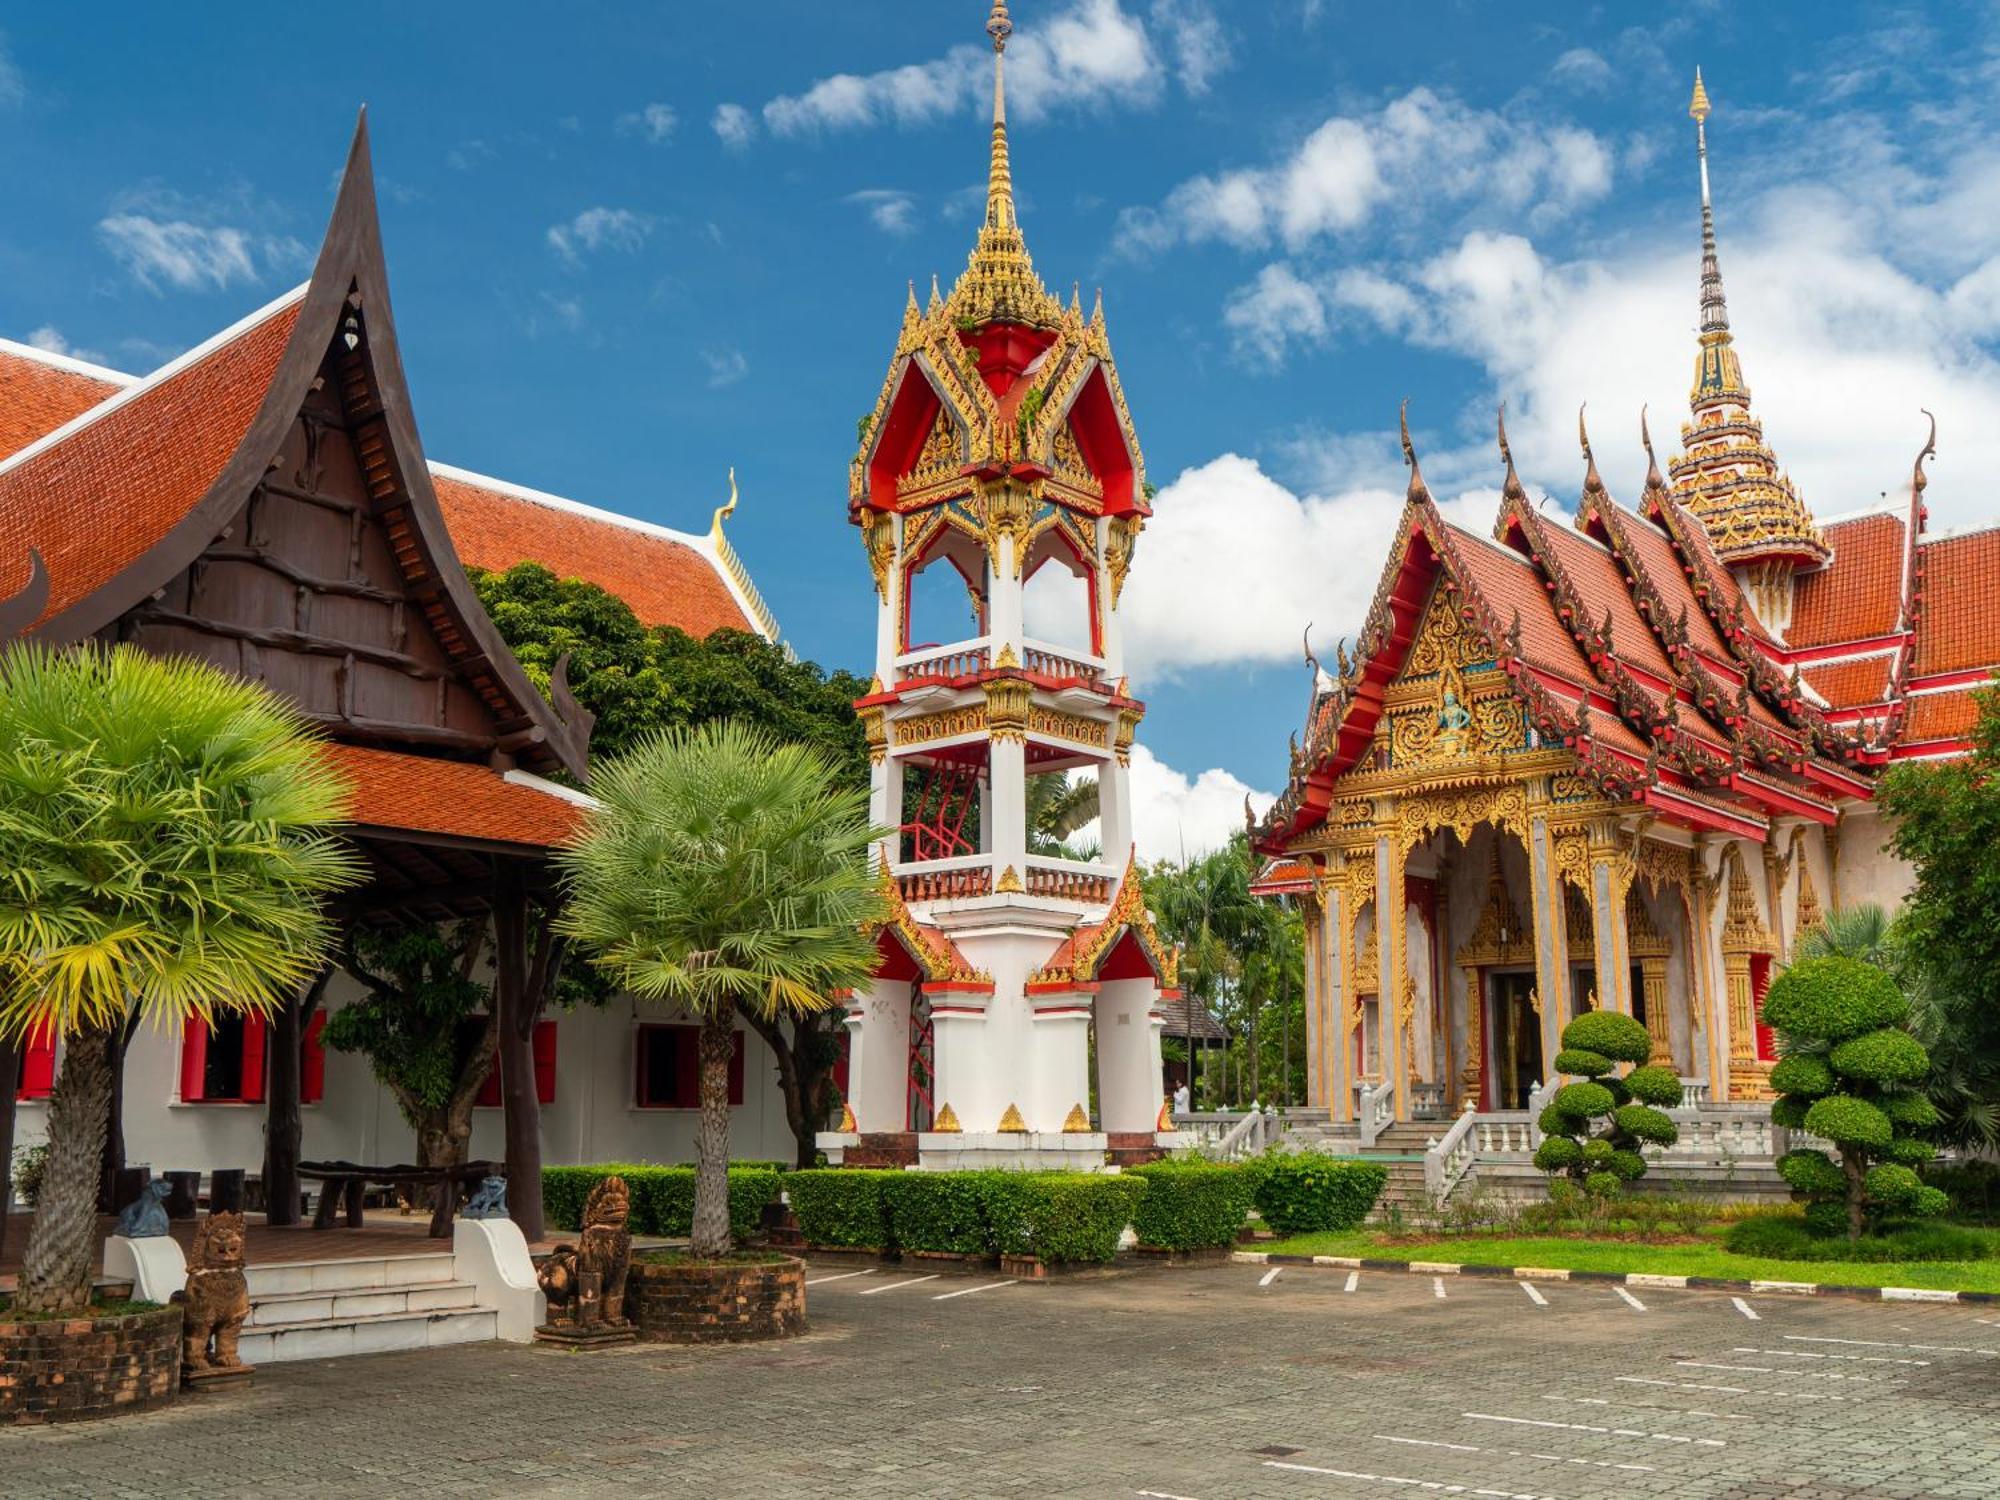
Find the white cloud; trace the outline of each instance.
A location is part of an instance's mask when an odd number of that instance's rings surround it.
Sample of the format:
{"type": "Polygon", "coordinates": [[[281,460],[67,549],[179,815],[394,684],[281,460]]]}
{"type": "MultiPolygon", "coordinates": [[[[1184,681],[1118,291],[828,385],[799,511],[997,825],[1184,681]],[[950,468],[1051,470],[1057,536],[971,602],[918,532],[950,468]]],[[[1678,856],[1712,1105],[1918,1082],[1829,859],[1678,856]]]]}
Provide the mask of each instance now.
{"type": "Polygon", "coordinates": [[[1122,244],[1134,251],[1160,251],[1180,242],[1220,241],[1242,248],[1282,247],[1297,252],[1324,238],[1354,232],[1386,215],[1411,222],[1444,207],[1496,207],[1512,215],[1567,211],[1600,198],[1611,188],[1613,153],[1596,135],[1578,128],[1472,108],[1421,86],[1366,117],[1329,117],[1284,157],[1269,165],[1194,177],[1175,187],[1158,208],[1129,208],[1121,218],[1122,244]]]}
{"type": "Polygon", "coordinates": [[[1589,48],[1577,47],[1566,51],[1557,58],[1550,71],[1550,79],[1559,86],[1595,93],[1608,92],[1615,80],[1614,70],[1601,54],[1589,48]]]}
{"type": "Polygon", "coordinates": [[[1233,54],[1228,35],[1206,0],[1154,0],[1151,11],[1152,24],[1158,29],[1165,47],[1173,56],[1177,77],[1188,93],[1195,95],[1206,94],[1213,79],[1232,66],[1233,54]]]}
{"type": "Polygon", "coordinates": [[[4,33],[0,33],[0,107],[13,108],[21,106],[27,98],[25,78],[8,49],[4,33]]]}
{"type": "Polygon", "coordinates": [[[1317,288],[1300,279],[1288,265],[1277,263],[1265,266],[1253,282],[1234,291],[1224,309],[1224,323],[1231,331],[1237,352],[1249,362],[1275,368],[1282,364],[1293,342],[1309,344],[1322,341],[1330,333],[1325,300],[1317,288]]]}
{"type": "Polygon", "coordinates": [[[572,266],[580,265],[584,254],[604,249],[632,253],[640,248],[654,225],[649,217],[628,209],[596,206],[582,211],[566,223],[551,226],[546,232],[547,242],[563,260],[572,266]]]}
{"type": "MultiPolygon", "coordinates": [[[[1129,781],[1134,842],[1142,862],[1198,857],[1224,845],[1244,825],[1243,806],[1247,794],[1254,811],[1261,816],[1276,798],[1253,788],[1225,769],[1210,768],[1190,777],[1167,765],[1143,742],[1132,747],[1129,781]]],[[[1077,833],[1075,841],[1086,844],[1100,839],[1100,825],[1094,822],[1077,833]]],[[[1127,852],[1106,850],[1103,857],[1112,864],[1122,864],[1127,852]]]]}
{"type": "Polygon", "coordinates": [[[724,146],[733,150],[746,149],[754,139],[757,127],[755,118],[748,109],[738,103],[726,102],[718,105],[711,119],[711,127],[724,146]]]}
{"type": "Polygon", "coordinates": [[[900,190],[884,189],[867,189],[848,194],[845,201],[866,207],[875,226],[886,233],[900,236],[912,233],[916,229],[917,212],[915,200],[911,194],[900,190]]]}
{"type": "Polygon", "coordinates": [[[164,286],[180,290],[221,290],[237,282],[257,283],[268,273],[305,262],[310,254],[295,238],[260,233],[233,225],[201,223],[134,210],[109,214],[97,224],[99,237],[116,260],[142,285],[157,292],[164,286]]]}
{"type": "Polygon", "coordinates": [[[105,364],[105,357],[97,351],[76,347],[53,325],[43,325],[31,331],[27,336],[26,342],[31,346],[52,354],[68,356],[91,363],[105,364]]]}
{"type": "Polygon", "coordinates": [[[733,347],[703,350],[701,356],[709,371],[708,385],[715,390],[737,384],[747,376],[749,369],[748,360],[741,350],[733,347]]]}
{"type": "Polygon", "coordinates": [[[649,143],[656,145],[663,144],[670,140],[678,126],[678,115],[672,106],[661,102],[651,102],[638,111],[620,116],[616,126],[621,133],[642,135],[649,143]]]}
{"type": "MultiPolygon", "coordinates": [[[[1010,111],[1030,119],[1062,107],[1097,107],[1112,103],[1151,107],[1161,101],[1166,70],[1142,19],[1125,11],[1119,0],[1071,0],[1066,10],[1047,20],[1019,26],[1009,44],[1005,60],[1010,111]]],[[[795,137],[888,124],[910,127],[988,105],[992,62],[990,47],[965,42],[939,57],[863,75],[843,73],[821,78],[800,94],[775,97],[762,107],[763,122],[777,136],[795,137]]],[[[1209,41],[1202,40],[1203,6],[1171,3],[1162,8],[1173,16],[1169,29],[1180,78],[1205,80],[1222,65],[1215,48],[1227,49],[1218,27],[1209,41]]]]}

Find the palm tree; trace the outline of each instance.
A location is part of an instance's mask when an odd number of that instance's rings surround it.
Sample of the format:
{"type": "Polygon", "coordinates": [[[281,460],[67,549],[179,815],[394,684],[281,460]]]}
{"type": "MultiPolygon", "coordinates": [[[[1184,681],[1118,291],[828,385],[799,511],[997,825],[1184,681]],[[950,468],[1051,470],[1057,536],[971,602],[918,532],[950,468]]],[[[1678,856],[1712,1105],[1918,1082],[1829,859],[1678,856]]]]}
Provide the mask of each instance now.
{"type": "Polygon", "coordinates": [[[607,973],[640,998],[683,1004],[700,1022],[698,1166],[690,1252],[713,1258],[728,1253],[728,1070],[738,1009],[765,1017],[806,1013],[828,1006],[833,991],[866,985],[878,960],[868,923],[882,916],[882,901],[866,857],[878,834],[867,822],[865,792],[842,787],[834,762],[814,748],[782,743],[758,729],[724,721],[652,735],[593,775],[592,792],[601,800],[579,844],[560,857],[572,895],[560,929],[580,942],[607,973]]]}
{"type": "Polygon", "coordinates": [[[321,900],[360,878],[358,860],[328,829],[342,818],[347,789],[326,766],[304,721],[261,688],[194,661],[151,657],[131,647],[64,651],[18,644],[0,655],[0,1031],[16,1038],[41,1027],[64,1039],[64,1058],[49,1104],[50,1152],[15,1303],[24,1312],[78,1311],[89,1303],[96,1196],[113,1080],[111,1045],[130,1018],[162,1025],[270,1009],[316,974],[333,936],[321,900]]]}
{"type": "MultiPolygon", "coordinates": [[[[1028,831],[1033,853],[1054,857],[1083,857],[1083,852],[1068,849],[1066,840],[1100,816],[1099,784],[1093,776],[1073,781],[1061,773],[1048,773],[1030,778],[1026,798],[1028,831]]],[[[1112,851],[1114,856],[1122,859],[1122,851],[1112,851]]]]}
{"type": "Polygon", "coordinates": [[[1148,873],[1145,883],[1148,902],[1163,933],[1182,950],[1181,981],[1188,1004],[1189,1086],[1192,1094],[1194,1083],[1193,1007],[1198,1003],[1208,1011],[1232,998],[1240,973],[1238,952],[1261,915],[1260,903],[1249,893],[1250,867],[1245,836],[1238,834],[1222,847],[1177,866],[1161,864],[1148,873]]]}
{"type": "Polygon", "coordinates": [[[1892,921],[1883,908],[1872,903],[1838,908],[1798,937],[1795,960],[1822,957],[1846,957],[1886,969],[1893,966],[1892,921]]]}

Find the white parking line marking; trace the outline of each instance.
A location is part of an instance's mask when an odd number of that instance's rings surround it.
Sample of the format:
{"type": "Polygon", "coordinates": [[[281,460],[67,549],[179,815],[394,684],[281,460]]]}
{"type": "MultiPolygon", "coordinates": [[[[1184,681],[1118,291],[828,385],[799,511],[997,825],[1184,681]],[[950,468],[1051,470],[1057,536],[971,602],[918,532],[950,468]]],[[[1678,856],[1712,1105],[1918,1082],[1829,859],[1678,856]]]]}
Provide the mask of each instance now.
{"type": "Polygon", "coordinates": [[[1268,1287],[1282,1274],[1283,1266],[1271,1268],[1258,1282],[1259,1287],[1268,1287]]]}
{"type": "MultiPolygon", "coordinates": [[[[1543,1399],[1557,1403],[1599,1406],[1624,1405],[1650,1411],[1660,1411],[1678,1415],[1687,1415],[1718,1420],[1752,1421],[1758,1419],[1750,1415],[1723,1413],[1698,1409],[1662,1408],[1628,1400],[1616,1400],[1608,1398],[1577,1398],[1545,1393],[1543,1399]]],[[[1646,1383],[1672,1386],[1673,1382],[1658,1381],[1646,1383]]]]}
{"type": "MultiPolygon", "coordinates": [[[[1885,1383],[1885,1377],[1818,1371],[1803,1371],[1794,1369],[1793,1373],[1796,1378],[1826,1380],[1859,1383],[1885,1383]]],[[[1678,1360],[1675,1364],[1681,1367],[1755,1373],[1776,1373],[1775,1367],[1678,1360]]],[[[1886,1383],[1904,1383],[1897,1379],[1889,1379],[1886,1383]]]]}
{"type": "Polygon", "coordinates": [[[1443,1300],[1447,1297],[1442,1276],[1436,1276],[1432,1277],[1434,1296],[1438,1299],[1443,1300]]]}
{"type": "Polygon", "coordinates": [[[1192,1500],[1192,1497],[1181,1496],[1167,1492],[1143,1490],[1133,1493],[1141,1500],[1192,1500]]]}
{"type": "Polygon", "coordinates": [[[1343,1288],[1344,1292],[1353,1293],[1358,1286],[1359,1276],[1359,1271],[1351,1271],[1347,1277],[1343,1288]]]}
{"type": "Polygon", "coordinates": [[[909,1286],[938,1279],[941,1273],[933,1273],[928,1275],[913,1278],[872,1288],[861,1292],[860,1295],[878,1295],[909,1286]]]}
{"type": "Polygon", "coordinates": [[[1787,1340],[1794,1341],[1864,1347],[1889,1347],[1934,1352],[1971,1353],[1986,1356],[2000,1354],[1997,1350],[1967,1346],[1939,1346],[1926,1344],[1816,1336],[1784,1335],[1787,1340]]]}
{"type": "Polygon", "coordinates": [[[1818,1352],[1744,1348],[1738,1347],[1732,1352],[1757,1354],[1767,1357],[1786,1357],[1798,1359],[1806,1359],[1895,1364],[1899,1365],[1928,1367],[1932,1362],[1926,1360],[1887,1356],[1855,1355],[1818,1352]]]}
{"type": "Polygon", "coordinates": [[[1745,1387],[1650,1379],[1639,1377],[1619,1376],[1614,1379],[1624,1382],[1715,1393],[1755,1395],[1814,1401],[1846,1402],[1861,1399],[1815,1393],[1793,1393],[1759,1387],[1755,1389],[1745,1387]]]}
{"type": "Polygon", "coordinates": [[[1003,1288],[1017,1283],[1012,1280],[1005,1280],[934,1295],[932,1300],[948,1300],[985,1291],[1003,1288]]]}
{"type": "Polygon", "coordinates": [[[1643,1312],[1647,1310],[1645,1304],[1624,1288],[1615,1286],[1613,1289],[1620,1298],[1637,1311],[1643,1312]]]}
{"type": "Polygon", "coordinates": [[[1760,1316],[1742,1297],[1732,1297],[1731,1301],[1738,1312],[1748,1320],[1760,1320],[1760,1316]]]}
{"type": "Polygon", "coordinates": [[[875,1268],[867,1269],[809,1279],[803,1283],[808,1287],[857,1277],[867,1276],[875,1274],[875,1268]]]}
{"type": "Polygon", "coordinates": [[[1616,1428],[1540,1419],[1530,1419],[1465,1411],[1462,1416],[1469,1420],[1481,1420],[1549,1429],[1580,1431],[1629,1437],[1642,1437],[1659,1441],[1720,1448],[1728,1445],[1721,1440],[1662,1433],[1651,1433],[1636,1429],[1616,1428]]]}
{"type": "Polygon", "coordinates": [[[1552,1497],[1444,1482],[1329,1468],[1269,1460],[1263,1466],[1282,1470],[1367,1481],[1440,1493],[1465,1494],[1502,1500],[1552,1500],[1552,1497]]]}
{"type": "Polygon", "coordinates": [[[1658,1472],[1653,1466],[1648,1465],[1578,1458],[1520,1450],[1485,1449],[1480,1447],[1434,1440],[1426,1440],[1375,1434],[1376,1440],[1411,1446],[1439,1448],[1463,1452],[1490,1452],[1501,1455],[1583,1467],[1592,1467],[1637,1472],[1658,1472]]]}
{"type": "Polygon", "coordinates": [[[1539,1307],[1547,1307],[1549,1304],[1547,1300],[1531,1282],[1524,1282],[1518,1283],[1533,1303],[1539,1307]]]}

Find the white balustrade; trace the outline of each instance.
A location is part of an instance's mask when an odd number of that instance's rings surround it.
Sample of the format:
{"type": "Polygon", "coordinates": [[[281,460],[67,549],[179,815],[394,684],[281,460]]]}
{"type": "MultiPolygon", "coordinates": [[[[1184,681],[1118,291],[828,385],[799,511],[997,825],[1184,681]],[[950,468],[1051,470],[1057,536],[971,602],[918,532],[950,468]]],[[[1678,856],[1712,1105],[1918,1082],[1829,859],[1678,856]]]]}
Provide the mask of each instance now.
{"type": "Polygon", "coordinates": [[[1474,1130],[1478,1115],[1470,1107],[1454,1121],[1442,1139],[1431,1141],[1427,1146],[1424,1164],[1426,1190],[1434,1202],[1442,1203],[1471,1168],[1476,1158],[1474,1130]]]}
{"type": "Polygon", "coordinates": [[[1360,1132],[1360,1143],[1363,1148],[1372,1147],[1378,1138],[1394,1121],[1394,1102],[1395,1088],[1393,1082],[1386,1080],[1377,1084],[1360,1086],[1358,1117],[1360,1132]]]}

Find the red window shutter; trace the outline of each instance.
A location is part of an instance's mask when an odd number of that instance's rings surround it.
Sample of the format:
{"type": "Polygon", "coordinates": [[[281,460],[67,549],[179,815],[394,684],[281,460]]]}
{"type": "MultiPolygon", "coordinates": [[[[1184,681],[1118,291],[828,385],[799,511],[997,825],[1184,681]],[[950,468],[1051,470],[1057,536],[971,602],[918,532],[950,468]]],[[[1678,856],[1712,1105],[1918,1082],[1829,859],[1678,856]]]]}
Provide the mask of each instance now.
{"type": "Polygon", "coordinates": [[[502,1080],[499,1054],[496,1046],[491,1067],[475,1101],[477,1107],[499,1107],[502,1102],[502,1080]]]}
{"type": "Polygon", "coordinates": [[[1751,960],[1751,975],[1756,1053],[1758,1060],[1775,1061],[1777,1057],[1775,1033],[1763,1018],[1763,1002],[1770,983],[1771,961],[1768,956],[1754,954],[1751,960]]]}
{"type": "Polygon", "coordinates": [[[22,1045],[19,1088],[16,1097],[22,1100],[46,1099],[52,1093],[55,1069],[56,1043],[52,1025],[46,1025],[29,1031],[22,1045]]]}
{"type": "Polygon", "coordinates": [[[311,1017],[302,1040],[301,1077],[301,1101],[308,1104],[321,1102],[324,1096],[325,1050],[321,1036],[326,1020],[326,1011],[318,1008],[311,1017]]]}
{"type": "Polygon", "coordinates": [[[698,1107],[700,1102],[699,1073],[699,1028],[691,1026],[677,1026],[672,1029],[674,1036],[676,1071],[676,1090],[672,1104],[676,1107],[691,1108],[698,1107]]]}
{"type": "Polygon", "coordinates": [[[536,1093],[539,1104],[552,1104],[556,1099],[557,1021],[544,1020],[536,1023],[533,1031],[532,1044],[536,1093]]]}
{"type": "Polygon", "coordinates": [[[264,1098],[267,1023],[263,1016],[251,1014],[245,1016],[243,1026],[241,1088],[240,1098],[242,1102],[261,1102],[264,1098]]]}
{"type": "Polygon", "coordinates": [[[208,1040],[208,1027],[199,1017],[191,1016],[184,1023],[181,1060],[180,1097],[183,1102],[198,1102],[204,1098],[203,1088],[208,1040]]]}
{"type": "Polygon", "coordinates": [[[659,1102],[650,1098],[647,1083],[650,1027],[641,1024],[634,1032],[634,1103],[640,1107],[646,1107],[659,1102]]]}
{"type": "Polygon", "coordinates": [[[833,1084],[843,1099],[849,1097],[849,1063],[851,1035],[844,1026],[838,1035],[837,1052],[832,1071],[833,1084]]]}
{"type": "Polygon", "coordinates": [[[728,1070],[728,1104],[733,1107],[741,1106],[744,1102],[745,1084],[745,1033],[739,1030],[733,1033],[733,1047],[728,1070]]]}

